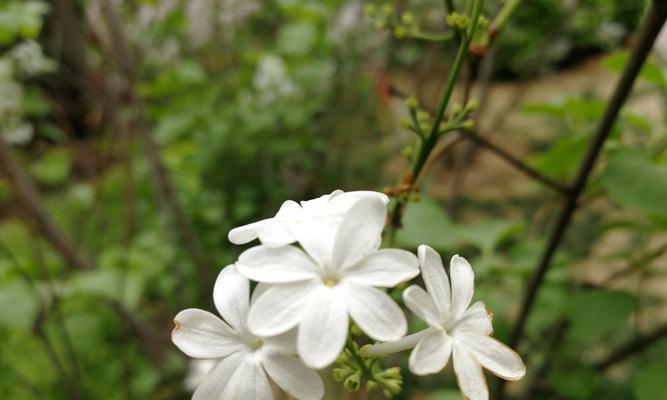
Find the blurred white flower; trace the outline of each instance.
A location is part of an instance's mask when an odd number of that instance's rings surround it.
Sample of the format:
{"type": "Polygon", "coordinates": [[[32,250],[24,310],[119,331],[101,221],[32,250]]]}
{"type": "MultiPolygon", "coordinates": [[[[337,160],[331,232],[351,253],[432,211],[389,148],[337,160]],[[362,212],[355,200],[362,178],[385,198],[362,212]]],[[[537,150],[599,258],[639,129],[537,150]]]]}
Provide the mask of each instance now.
{"type": "Polygon", "coordinates": [[[293,95],[296,91],[296,86],[290,78],[284,61],[281,57],[271,54],[267,54],[260,59],[257,65],[253,81],[253,85],[257,93],[258,101],[263,104],[273,103],[279,100],[293,95]]]}
{"type": "MultiPolygon", "coordinates": [[[[261,282],[272,284],[254,303],[249,314],[248,323],[251,330],[262,335],[275,335],[298,326],[298,353],[306,364],[314,368],[322,368],[332,363],[342,350],[348,336],[349,316],[369,336],[377,340],[397,340],[406,333],[407,323],[402,310],[386,293],[376,287],[391,287],[415,277],[419,273],[417,256],[407,251],[396,249],[378,249],[386,217],[386,204],[376,196],[356,201],[343,218],[333,241],[328,238],[329,233],[306,224],[295,224],[293,233],[305,251],[294,246],[272,247],[263,245],[252,248],[242,253],[237,264],[239,271],[249,278],[261,282]]],[[[328,202],[327,197],[316,201],[328,202]]]]}
{"type": "Polygon", "coordinates": [[[17,70],[26,75],[31,76],[52,71],[56,68],[55,62],[44,55],[42,48],[39,43],[33,40],[27,40],[18,44],[12,49],[10,54],[17,66],[17,70]]]}
{"type": "Polygon", "coordinates": [[[0,118],[4,119],[21,112],[21,106],[23,95],[23,88],[17,83],[10,79],[3,79],[0,75],[0,118]]]}
{"type": "Polygon", "coordinates": [[[236,228],[230,231],[228,236],[230,241],[235,244],[244,244],[259,238],[262,244],[273,247],[294,243],[297,239],[295,235],[296,230],[310,229],[318,232],[318,236],[332,244],[336,232],[345,214],[354,203],[364,198],[375,198],[381,200],[385,205],[389,201],[388,197],[382,193],[369,191],[360,191],[344,192],[339,189],[329,194],[312,200],[297,202],[289,200],[283,203],[276,216],[236,228]]]}
{"type": "Polygon", "coordinates": [[[32,139],[34,133],[34,129],[32,125],[28,122],[18,120],[7,124],[2,133],[2,138],[9,144],[15,145],[19,145],[24,144],[28,142],[32,139]]]}
{"type": "Polygon", "coordinates": [[[212,15],[214,14],[215,4],[214,0],[189,0],[187,3],[186,14],[188,25],[188,31],[191,44],[196,47],[201,46],[207,42],[210,39],[213,32],[213,22],[212,15]]]}
{"type": "Polygon", "coordinates": [[[470,264],[463,258],[456,255],[451,259],[448,280],[440,256],[431,248],[423,244],[418,250],[421,271],[427,290],[415,285],[411,286],[404,291],[404,301],[409,309],[428,324],[429,328],[394,342],[365,346],[362,350],[362,354],[369,356],[392,353],[415,347],[409,358],[409,367],[414,374],[423,375],[436,373],[445,368],[451,355],[459,386],[465,398],[473,400],[488,400],[488,391],[482,367],[486,368],[499,377],[509,380],[518,380],[525,375],[525,366],[518,354],[508,347],[490,336],[492,332],[491,318],[482,302],[477,302],[469,307],[474,291],[474,275],[470,264]]]}
{"type": "MultiPolygon", "coordinates": [[[[296,340],[294,331],[271,337],[253,334],[249,331],[246,323],[250,304],[250,282],[238,273],[234,265],[223,268],[216,281],[213,295],[216,308],[225,321],[208,312],[197,309],[188,309],[180,312],[175,318],[175,328],[172,334],[172,340],[177,347],[190,357],[204,359],[220,359],[205,377],[194,393],[193,400],[228,399],[273,399],[267,375],[280,387],[291,396],[302,400],[321,399],[324,393],[323,384],[318,374],[304,365],[296,356],[296,340]]],[[[256,297],[262,290],[258,286],[252,297],[256,297]]]]}

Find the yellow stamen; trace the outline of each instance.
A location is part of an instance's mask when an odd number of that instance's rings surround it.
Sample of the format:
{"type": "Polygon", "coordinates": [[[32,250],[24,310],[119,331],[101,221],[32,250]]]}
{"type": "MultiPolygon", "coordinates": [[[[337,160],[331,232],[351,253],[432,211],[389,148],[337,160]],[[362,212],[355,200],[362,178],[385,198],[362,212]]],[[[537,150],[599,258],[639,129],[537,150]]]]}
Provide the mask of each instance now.
{"type": "Polygon", "coordinates": [[[331,287],[335,286],[337,282],[335,280],[331,279],[325,279],[323,283],[324,283],[326,286],[331,287]]]}

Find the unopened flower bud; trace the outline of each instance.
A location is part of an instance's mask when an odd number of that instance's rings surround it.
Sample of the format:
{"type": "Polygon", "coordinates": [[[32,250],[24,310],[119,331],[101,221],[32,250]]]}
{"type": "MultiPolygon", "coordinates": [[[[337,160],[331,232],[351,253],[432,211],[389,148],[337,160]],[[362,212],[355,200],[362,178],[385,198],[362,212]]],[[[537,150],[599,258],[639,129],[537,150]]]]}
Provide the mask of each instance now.
{"type": "Polygon", "coordinates": [[[489,26],[490,22],[489,19],[484,16],[480,16],[478,19],[478,25],[481,30],[485,29],[489,26]]]}
{"type": "Polygon", "coordinates": [[[431,129],[431,125],[427,122],[424,122],[419,124],[420,130],[425,132],[430,130],[431,129]]]}
{"type": "Polygon", "coordinates": [[[332,375],[333,379],[339,382],[344,380],[350,376],[354,372],[350,366],[346,365],[343,366],[338,368],[334,368],[332,372],[332,375]]]}
{"type": "Polygon", "coordinates": [[[349,391],[354,392],[358,391],[360,389],[361,379],[361,371],[357,371],[357,372],[353,374],[348,377],[347,378],[344,383],[344,387],[349,391]]]}
{"type": "Polygon", "coordinates": [[[412,128],[411,121],[407,119],[404,118],[400,120],[399,125],[401,129],[409,130],[412,128]]]}
{"type": "Polygon", "coordinates": [[[467,16],[457,13],[452,13],[448,15],[446,20],[448,25],[460,30],[466,30],[469,24],[469,19],[467,16]]]}
{"type": "Polygon", "coordinates": [[[456,115],[460,114],[463,110],[462,111],[462,107],[459,103],[455,103],[452,107],[451,112],[452,115],[456,115]]]}
{"type": "Polygon", "coordinates": [[[374,28],[378,30],[383,30],[386,26],[386,25],[385,21],[380,20],[376,20],[374,23],[374,28]]]}
{"type": "Polygon", "coordinates": [[[414,153],[414,151],[413,147],[409,146],[408,146],[403,149],[402,154],[405,158],[410,159],[411,159],[414,153]]]}
{"type": "Polygon", "coordinates": [[[394,37],[398,38],[396,39],[401,39],[406,37],[407,33],[407,31],[405,27],[403,26],[396,26],[393,31],[394,37]]]}
{"type": "Polygon", "coordinates": [[[383,382],[384,386],[391,394],[395,395],[400,393],[402,384],[402,381],[398,379],[388,379],[383,382]]]}
{"type": "Polygon", "coordinates": [[[469,120],[466,120],[461,123],[461,127],[468,130],[472,130],[473,129],[475,125],[473,120],[467,119],[469,120]]]}
{"type": "Polygon", "coordinates": [[[366,390],[370,393],[377,389],[378,388],[378,384],[374,381],[370,380],[366,383],[366,390]]]}
{"type": "Polygon", "coordinates": [[[383,13],[387,16],[389,16],[393,14],[393,6],[390,4],[385,4],[382,9],[383,13]]]}
{"type": "Polygon", "coordinates": [[[413,15],[409,12],[404,12],[401,16],[401,22],[406,25],[411,25],[414,23],[414,19],[413,15]]]}
{"type": "Polygon", "coordinates": [[[336,363],[343,364],[347,363],[348,359],[348,357],[346,353],[342,351],[336,359],[336,363]]]}
{"type": "Polygon", "coordinates": [[[405,103],[409,110],[414,111],[418,108],[418,103],[416,99],[412,95],[405,100],[405,103]]]}
{"type": "Polygon", "coordinates": [[[470,100],[466,106],[466,109],[469,111],[474,111],[480,108],[480,103],[476,100],[471,100],[471,102],[470,100]]]}
{"type": "Polygon", "coordinates": [[[376,8],[374,4],[367,4],[365,7],[364,11],[367,16],[372,17],[376,12],[376,8]]]}
{"type": "Polygon", "coordinates": [[[422,123],[427,122],[430,120],[430,115],[428,112],[419,110],[417,113],[417,118],[418,122],[422,123]]]}

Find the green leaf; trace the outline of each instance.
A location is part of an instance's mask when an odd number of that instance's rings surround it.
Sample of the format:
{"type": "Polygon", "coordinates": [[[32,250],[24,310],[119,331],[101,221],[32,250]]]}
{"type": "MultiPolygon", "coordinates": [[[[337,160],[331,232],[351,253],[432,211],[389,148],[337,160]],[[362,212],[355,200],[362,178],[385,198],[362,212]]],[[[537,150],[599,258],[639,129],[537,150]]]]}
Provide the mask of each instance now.
{"type": "Polygon", "coordinates": [[[134,271],[122,272],[122,271],[98,269],[97,270],[80,272],[75,275],[66,283],[64,292],[69,295],[82,294],[96,296],[118,301],[124,304],[131,309],[135,308],[139,303],[144,286],[144,282],[140,275],[134,271]]]}
{"type": "Polygon", "coordinates": [[[667,362],[657,362],[641,366],[632,379],[632,383],[634,398],[637,400],[667,400],[667,362]]]}
{"type": "Polygon", "coordinates": [[[70,157],[65,149],[52,149],[43,156],[30,164],[29,169],[30,173],[39,181],[46,184],[59,184],[66,180],[69,175],[70,169],[70,157]]]}
{"type": "MultiPolygon", "coordinates": [[[[640,73],[639,78],[662,87],[666,84],[665,74],[658,64],[651,60],[647,60],[644,64],[640,73]]],[[[629,51],[620,51],[607,56],[604,61],[605,66],[615,72],[620,73],[625,67],[629,59],[629,51]]]]}
{"type": "Polygon", "coordinates": [[[536,168],[545,174],[553,177],[566,179],[570,177],[576,169],[585,151],[587,144],[589,135],[585,134],[573,134],[562,139],[544,153],[532,159],[531,164],[536,168]]]}
{"type": "Polygon", "coordinates": [[[600,382],[600,378],[595,371],[583,365],[568,365],[567,367],[563,367],[553,370],[548,375],[548,379],[551,383],[553,388],[559,393],[569,398],[580,400],[591,399],[600,382]]]}
{"type": "Polygon", "coordinates": [[[622,292],[615,292],[598,289],[574,293],[570,295],[565,305],[565,313],[570,321],[571,327],[569,331],[569,337],[577,341],[587,343],[598,339],[615,329],[619,328],[626,322],[636,305],[636,299],[633,295],[622,292]]]}
{"type": "Polygon", "coordinates": [[[656,164],[641,153],[629,151],[623,151],[616,154],[610,159],[602,176],[601,181],[609,196],[613,201],[623,206],[638,209],[652,215],[667,215],[667,165],[656,164]]]}
{"type": "Polygon", "coordinates": [[[278,41],[277,46],[283,53],[291,55],[303,55],[309,52],[314,46],[316,38],[316,29],[313,24],[306,22],[299,22],[290,24],[282,28],[278,34],[278,41]]]}
{"type": "Polygon", "coordinates": [[[0,314],[0,324],[12,328],[16,328],[28,330],[32,328],[39,310],[39,299],[35,298],[35,293],[31,290],[27,283],[18,278],[0,284],[0,314]]]}
{"type": "Polygon", "coordinates": [[[491,252],[499,244],[506,239],[519,232],[523,229],[523,225],[507,221],[497,220],[492,220],[471,224],[462,225],[456,227],[456,234],[461,242],[473,244],[485,253],[491,252]]]}
{"type": "Polygon", "coordinates": [[[408,205],[403,216],[403,226],[397,233],[397,242],[403,247],[416,249],[420,244],[428,244],[433,247],[439,249],[455,247],[456,243],[455,237],[452,234],[452,225],[447,215],[440,205],[434,201],[429,199],[421,199],[423,200],[408,205]]]}

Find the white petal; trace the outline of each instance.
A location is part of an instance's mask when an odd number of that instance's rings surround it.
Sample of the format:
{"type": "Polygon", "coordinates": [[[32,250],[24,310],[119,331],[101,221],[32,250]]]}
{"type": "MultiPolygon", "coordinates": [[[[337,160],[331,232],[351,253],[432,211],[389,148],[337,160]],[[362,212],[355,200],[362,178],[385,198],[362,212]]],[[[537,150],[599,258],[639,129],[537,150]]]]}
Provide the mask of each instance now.
{"type": "Polygon", "coordinates": [[[239,371],[245,357],[245,353],[239,352],[231,355],[223,359],[206,375],[201,384],[193,394],[192,400],[204,400],[219,399],[228,387],[233,378],[239,371]]]}
{"type": "Polygon", "coordinates": [[[174,320],[176,326],[172,332],[172,341],[179,349],[189,356],[195,358],[219,358],[224,357],[240,349],[242,345],[240,341],[226,323],[211,313],[197,309],[186,309],[177,314],[174,320]]]}
{"type": "Polygon", "coordinates": [[[252,305],[248,318],[248,325],[250,330],[255,334],[259,336],[273,336],[285,332],[296,325],[300,321],[305,309],[310,294],[316,286],[311,282],[300,282],[298,283],[277,285],[270,288],[260,295],[252,305]]]}
{"type": "Polygon", "coordinates": [[[344,276],[344,280],[354,283],[358,283],[363,285],[381,287],[393,287],[400,283],[412,279],[419,273],[417,256],[407,251],[398,249],[382,249],[372,253],[356,264],[347,268],[341,272],[344,276]]]}
{"type": "Polygon", "coordinates": [[[295,282],[314,278],[318,276],[319,267],[314,264],[312,259],[301,250],[293,246],[274,247],[262,246],[257,246],[244,251],[239,257],[237,264],[238,269],[242,274],[250,279],[260,282],[273,283],[280,283],[295,282]]]}
{"type": "Polygon", "coordinates": [[[225,391],[222,399],[237,400],[269,400],[273,399],[271,388],[265,372],[254,354],[246,356],[245,360],[237,372],[228,386],[234,386],[234,391],[225,391]]]}
{"type": "Polygon", "coordinates": [[[270,377],[278,386],[291,396],[299,400],[318,400],[322,398],[324,394],[324,386],[321,378],[316,372],[304,365],[302,361],[295,357],[274,353],[265,355],[263,362],[263,366],[270,377]]]}
{"type": "Polygon", "coordinates": [[[381,234],[385,224],[386,216],[386,207],[380,200],[372,198],[363,198],[354,204],[346,214],[339,228],[335,238],[332,259],[332,264],[340,269],[353,265],[378,247],[381,239],[381,234]]]}
{"type": "Polygon", "coordinates": [[[321,285],[308,301],[308,306],[299,326],[298,339],[297,345],[300,356],[307,365],[317,369],[322,368],[332,363],[343,349],[347,337],[349,324],[347,307],[341,295],[335,290],[321,285]]]}
{"type": "Polygon", "coordinates": [[[268,337],[262,337],[264,344],[264,349],[267,351],[288,355],[297,355],[297,336],[298,328],[294,327],[286,332],[279,335],[268,337]]]}
{"type": "Polygon", "coordinates": [[[477,360],[480,364],[494,374],[507,380],[517,380],[522,378],[525,374],[526,368],[520,356],[514,351],[494,338],[488,336],[472,333],[457,334],[457,340],[461,342],[477,360]]]}
{"type": "Polygon", "coordinates": [[[440,255],[430,247],[422,244],[418,249],[419,258],[421,269],[421,274],[428,292],[440,312],[441,318],[445,316],[449,311],[451,295],[449,280],[445,271],[440,255]]]}
{"type": "Polygon", "coordinates": [[[492,320],[483,302],[480,301],[475,303],[465,312],[463,316],[456,324],[453,330],[455,332],[472,332],[484,335],[490,335],[493,331],[492,320]]]}
{"type": "Polygon", "coordinates": [[[361,354],[366,357],[373,357],[395,353],[414,348],[421,339],[421,338],[430,333],[433,329],[428,328],[418,332],[404,337],[395,341],[390,342],[378,343],[371,345],[365,345],[360,350],[361,354]]]}
{"type": "Polygon", "coordinates": [[[240,245],[248,243],[253,240],[258,238],[258,230],[272,223],[272,219],[270,218],[256,222],[232,229],[228,234],[228,240],[234,244],[240,245]]]}
{"type": "Polygon", "coordinates": [[[439,311],[432,299],[425,290],[415,284],[403,291],[403,299],[407,307],[416,315],[421,319],[427,322],[430,326],[435,327],[442,328],[442,323],[439,311]]]}
{"type": "Polygon", "coordinates": [[[396,341],[407,333],[407,323],[403,313],[399,306],[384,292],[376,288],[348,283],[339,285],[343,288],[345,294],[345,298],[350,315],[360,328],[370,337],[376,340],[385,341],[396,341]]]}
{"type": "Polygon", "coordinates": [[[323,220],[312,218],[313,219],[301,221],[299,224],[294,224],[291,229],[300,244],[306,252],[318,265],[323,266],[330,264],[332,250],[333,248],[335,234],[338,227],[330,221],[323,220]]]}
{"type": "Polygon", "coordinates": [[[454,370],[457,377],[458,384],[465,398],[471,400],[488,400],[489,395],[485,377],[482,369],[478,361],[462,346],[455,342],[453,348],[453,360],[454,370]]]}
{"type": "Polygon", "coordinates": [[[426,375],[436,373],[444,369],[448,362],[452,351],[452,339],[443,330],[433,329],[429,333],[422,338],[411,353],[409,359],[409,366],[411,371],[417,375],[426,375]]]}
{"type": "Polygon", "coordinates": [[[451,316],[457,319],[462,316],[470,304],[474,291],[474,274],[472,268],[468,262],[462,257],[455,255],[450,262],[450,275],[452,295],[451,300],[451,316]]]}
{"type": "Polygon", "coordinates": [[[213,296],[216,308],[225,321],[235,328],[244,330],[246,326],[249,306],[249,301],[250,291],[248,279],[243,276],[239,273],[233,264],[224,268],[219,274],[214,287],[213,296]]]}
{"type": "Polygon", "coordinates": [[[280,247],[294,243],[296,239],[289,229],[290,223],[285,221],[281,221],[274,218],[272,223],[262,227],[257,230],[257,236],[262,244],[269,247],[280,247]]]}

